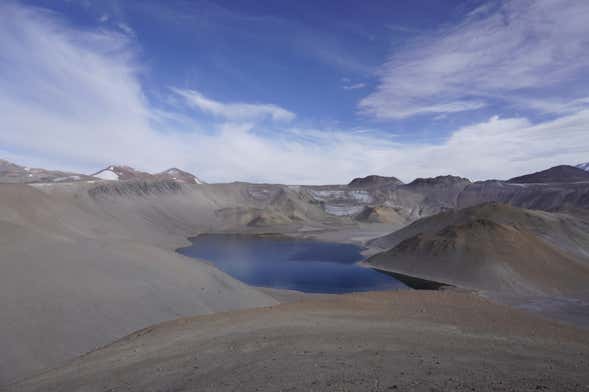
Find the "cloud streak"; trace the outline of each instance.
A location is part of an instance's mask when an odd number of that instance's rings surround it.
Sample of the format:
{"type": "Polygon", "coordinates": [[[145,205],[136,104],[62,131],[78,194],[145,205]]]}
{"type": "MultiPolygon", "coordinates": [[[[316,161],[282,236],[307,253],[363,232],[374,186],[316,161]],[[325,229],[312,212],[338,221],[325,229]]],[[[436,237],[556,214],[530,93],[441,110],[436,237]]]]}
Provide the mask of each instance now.
{"type": "Polygon", "coordinates": [[[353,84],[348,84],[343,86],[343,89],[346,90],[353,90],[362,89],[366,87],[366,84],[364,83],[357,83],[353,84]]]}
{"type": "Polygon", "coordinates": [[[296,117],[295,114],[279,106],[272,104],[229,103],[223,103],[206,97],[201,93],[195,90],[191,90],[172,88],[172,91],[183,98],[188,104],[206,113],[232,121],[243,121],[260,120],[266,118],[270,118],[276,121],[291,121],[296,117]]]}
{"type": "MultiPolygon", "coordinates": [[[[498,99],[509,103],[514,95],[522,105],[523,99],[535,96],[547,89],[562,85],[583,76],[589,65],[589,2],[566,0],[507,0],[490,3],[471,12],[462,23],[416,40],[410,47],[393,53],[380,70],[380,84],[376,90],[361,101],[359,106],[362,113],[380,119],[400,119],[422,114],[451,113],[474,110],[484,107],[490,99],[498,99]]],[[[566,100],[580,97],[565,96],[566,100]]]]}

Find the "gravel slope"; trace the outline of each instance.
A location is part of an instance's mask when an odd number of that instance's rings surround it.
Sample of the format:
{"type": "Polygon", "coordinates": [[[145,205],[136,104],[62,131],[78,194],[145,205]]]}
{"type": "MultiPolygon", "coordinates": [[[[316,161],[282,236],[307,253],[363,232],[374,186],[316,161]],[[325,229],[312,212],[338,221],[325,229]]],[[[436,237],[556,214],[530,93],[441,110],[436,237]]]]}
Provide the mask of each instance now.
{"type": "Polygon", "coordinates": [[[453,292],[408,292],[346,295],[263,308],[176,320],[142,330],[104,348],[72,361],[64,367],[50,371],[11,387],[10,391],[273,391],[442,391],[523,391],[527,390],[584,391],[589,384],[589,336],[586,332],[544,320],[503,306],[495,305],[472,294],[453,292]]]}

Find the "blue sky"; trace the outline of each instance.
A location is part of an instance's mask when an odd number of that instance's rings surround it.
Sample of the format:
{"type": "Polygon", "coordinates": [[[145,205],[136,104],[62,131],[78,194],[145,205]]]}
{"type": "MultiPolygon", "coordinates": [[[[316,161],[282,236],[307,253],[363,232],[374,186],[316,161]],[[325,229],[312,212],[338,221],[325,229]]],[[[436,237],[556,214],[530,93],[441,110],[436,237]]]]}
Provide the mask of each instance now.
{"type": "Polygon", "coordinates": [[[0,111],[7,114],[0,129],[0,154],[19,163],[89,172],[115,162],[151,171],[174,166],[182,167],[211,182],[239,180],[293,183],[340,183],[365,174],[393,175],[403,179],[452,173],[476,179],[504,178],[561,163],[589,161],[589,71],[589,3],[582,0],[454,1],[257,1],[7,0],[0,5],[0,53],[0,111]]]}

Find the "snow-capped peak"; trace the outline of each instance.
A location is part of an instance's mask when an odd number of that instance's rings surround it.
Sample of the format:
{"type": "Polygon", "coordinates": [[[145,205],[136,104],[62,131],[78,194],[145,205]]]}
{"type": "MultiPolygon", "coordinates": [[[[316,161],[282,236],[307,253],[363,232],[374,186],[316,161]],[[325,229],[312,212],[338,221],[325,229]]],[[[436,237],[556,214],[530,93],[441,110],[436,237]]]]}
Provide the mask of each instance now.
{"type": "Polygon", "coordinates": [[[192,174],[177,168],[171,168],[160,173],[154,174],[140,171],[128,166],[110,165],[105,168],[93,174],[92,176],[103,180],[116,181],[139,180],[145,181],[160,180],[176,181],[177,182],[189,184],[203,184],[202,181],[192,174]]]}
{"type": "Polygon", "coordinates": [[[101,179],[114,181],[137,180],[148,180],[153,177],[151,174],[137,170],[128,166],[110,165],[105,168],[92,175],[93,176],[101,179]]]}
{"type": "Polygon", "coordinates": [[[107,169],[105,169],[94,174],[93,173],[93,177],[96,177],[105,180],[118,181],[119,179],[119,175],[112,170],[112,166],[107,169]]]}
{"type": "Polygon", "coordinates": [[[589,162],[585,162],[587,163],[583,163],[576,165],[576,167],[584,170],[589,171],[589,162]]]}
{"type": "Polygon", "coordinates": [[[167,170],[162,172],[158,176],[165,179],[172,180],[184,183],[203,184],[201,180],[192,174],[177,168],[171,168],[167,170]]]}

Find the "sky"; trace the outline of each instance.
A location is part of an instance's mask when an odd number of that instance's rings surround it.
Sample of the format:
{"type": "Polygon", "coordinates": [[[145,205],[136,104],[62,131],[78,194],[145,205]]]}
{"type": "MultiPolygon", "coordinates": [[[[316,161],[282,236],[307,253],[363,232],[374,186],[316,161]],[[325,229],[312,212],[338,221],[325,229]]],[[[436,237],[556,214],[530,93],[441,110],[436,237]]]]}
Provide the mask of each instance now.
{"type": "Polygon", "coordinates": [[[174,0],[0,0],[0,157],[23,165],[90,173],[114,163],[154,172],[178,166],[209,182],[243,181],[300,184],[348,183],[352,178],[373,174],[398,177],[403,180],[449,174],[467,177],[473,180],[507,178],[561,164],[576,164],[589,161],[589,0],[470,0],[328,1],[222,0],[200,1],[174,0]]]}

